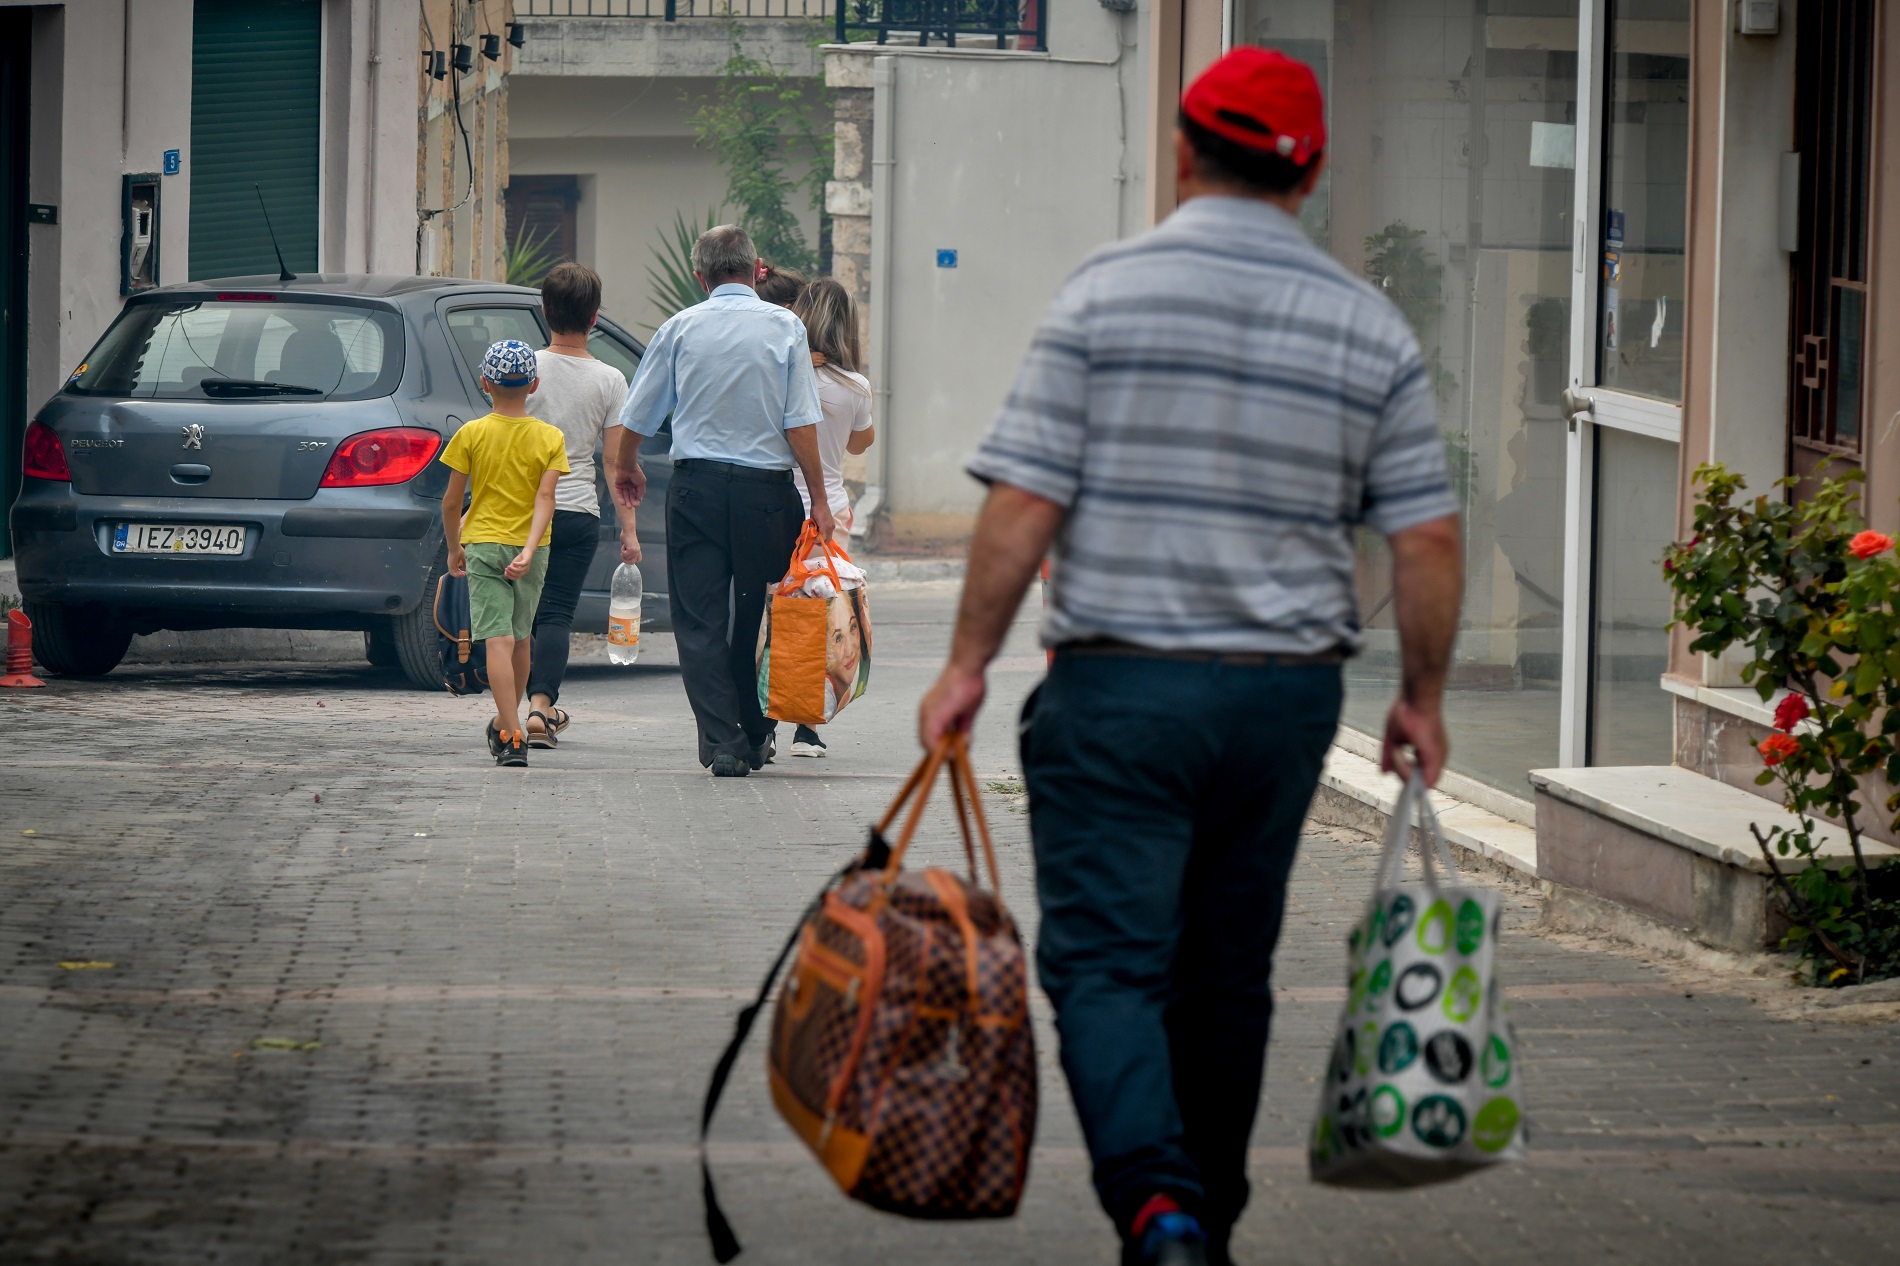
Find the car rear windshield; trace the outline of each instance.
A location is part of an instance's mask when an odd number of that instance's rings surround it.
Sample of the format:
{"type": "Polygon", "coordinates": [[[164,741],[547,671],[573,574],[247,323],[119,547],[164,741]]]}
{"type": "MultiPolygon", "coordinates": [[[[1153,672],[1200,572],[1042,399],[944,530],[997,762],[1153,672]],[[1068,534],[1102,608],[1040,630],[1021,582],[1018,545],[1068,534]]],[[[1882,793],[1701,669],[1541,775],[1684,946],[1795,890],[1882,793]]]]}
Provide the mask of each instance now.
{"type": "Polygon", "coordinates": [[[256,295],[184,295],[129,304],[69,380],[68,390],[83,394],[165,399],[248,399],[355,400],[391,395],[401,377],[403,358],[402,318],[392,310],[312,297],[268,293],[256,295]]]}

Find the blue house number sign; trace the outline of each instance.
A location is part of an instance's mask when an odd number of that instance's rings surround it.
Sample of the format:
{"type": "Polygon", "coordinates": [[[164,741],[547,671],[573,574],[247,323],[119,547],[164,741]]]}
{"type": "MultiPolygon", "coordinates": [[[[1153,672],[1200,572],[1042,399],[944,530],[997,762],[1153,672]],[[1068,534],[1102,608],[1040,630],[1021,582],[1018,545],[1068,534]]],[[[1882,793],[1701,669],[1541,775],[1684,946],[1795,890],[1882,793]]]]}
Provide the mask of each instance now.
{"type": "Polygon", "coordinates": [[[958,251],[954,249],[937,249],[936,254],[936,267],[953,269],[958,266],[958,251]]]}

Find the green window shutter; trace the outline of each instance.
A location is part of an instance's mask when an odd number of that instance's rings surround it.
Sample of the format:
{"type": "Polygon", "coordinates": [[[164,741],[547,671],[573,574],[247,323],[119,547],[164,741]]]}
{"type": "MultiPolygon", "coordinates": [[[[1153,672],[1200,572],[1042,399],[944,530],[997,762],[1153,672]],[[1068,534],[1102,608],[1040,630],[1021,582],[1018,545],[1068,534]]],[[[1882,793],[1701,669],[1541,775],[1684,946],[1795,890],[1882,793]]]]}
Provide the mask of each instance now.
{"type": "Polygon", "coordinates": [[[189,274],[192,279],[277,272],[277,261],[257,197],[260,187],[286,264],[295,273],[318,269],[318,242],[321,19],[319,0],[197,0],[194,6],[189,274]]]}

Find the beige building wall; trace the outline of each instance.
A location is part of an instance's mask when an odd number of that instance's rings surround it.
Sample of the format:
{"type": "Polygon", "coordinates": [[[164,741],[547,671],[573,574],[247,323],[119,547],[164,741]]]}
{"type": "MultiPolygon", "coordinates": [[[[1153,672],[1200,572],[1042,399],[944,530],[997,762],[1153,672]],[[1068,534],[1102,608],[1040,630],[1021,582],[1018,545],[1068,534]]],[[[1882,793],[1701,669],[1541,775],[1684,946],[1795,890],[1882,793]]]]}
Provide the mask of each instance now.
{"type": "MultiPolygon", "coordinates": [[[[510,85],[510,170],[515,175],[575,175],[581,192],[576,211],[577,258],[602,274],[606,313],[642,333],[672,314],[654,303],[648,280],[664,242],[671,239],[676,214],[703,225],[710,209],[726,218],[727,177],[713,153],[697,144],[692,117],[711,97],[718,81],[709,77],[643,77],[616,75],[520,75],[510,85]]],[[[796,206],[808,241],[817,243],[818,213],[802,202],[796,206]]]]}
{"type": "Polygon", "coordinates": [[[859,45],[827,46],[827,78],[838,102],[834,181],[828,193],[837,254],[833,270],[855,289],[864,308],[880,441],[869,453],[865,481],[879,492],[874,508],[898,542],[957,540],[968,533],[984,489],[962,471],[1010,387],[1038,322],[1058,287],[1092,249],[1147,227],[1149,119],[1144,46],[1150,9],[1119,15],[1090,0],[1052,0],[1049,53],[859,45]],[[955,252],[954,267],[939,264],[942,251],[955,252]]]}
{"type": "MultiPolygon", "coordinates": [[[[34,4],[28,200],[58,207],[58,223],[28,226],[28,408],[36,407],[58,389],[120,310],[121,175],[162,171],[165,150],[180,150],[181,172],[160,178],[160,284],[182,281],[189,275],[193,5],[190,0],[71,0],[58,4],[34,4]]],[[[413,272],[415,223],[410,180],[417,139],[410,115],[418,66],[414,10],[390,0],[317,0],[325,6],[325,143],[320,182],[322,265],[326,270],[413,272]]]]}

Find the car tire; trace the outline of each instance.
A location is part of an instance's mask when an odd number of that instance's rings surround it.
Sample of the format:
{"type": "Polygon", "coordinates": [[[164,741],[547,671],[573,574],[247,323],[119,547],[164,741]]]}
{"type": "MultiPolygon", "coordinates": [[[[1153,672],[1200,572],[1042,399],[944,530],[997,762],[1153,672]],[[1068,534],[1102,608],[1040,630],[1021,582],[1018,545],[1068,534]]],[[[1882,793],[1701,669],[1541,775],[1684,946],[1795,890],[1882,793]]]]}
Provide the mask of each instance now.
{"type": "Polygon", "coordinates": [[[33,657],[50,672],[64,676],[95,677],[109,673],[123,661],[132,637],[130,626],[111,620],[101,608],[26,601],[24,609],[32,624],[33,657]]]}
{"type": "Polygon", "coordinates": [[[422,600],[412,612],[389,618],[389,640],[395,654],[396,664],[413,687],[434,692],[446,689],[439,650],[439,634],[434,621],[435,598],[440,578],[446,574],[446,558],[442,557],[430,568],[425,582],[422,600]]]}
{"type": "Polygon", "coordinates": [[[372,667],[380,669],[399,669],[402,665],[393,633],[386,623],[375,628],[363,631],[365,659],[372,667]]]}

